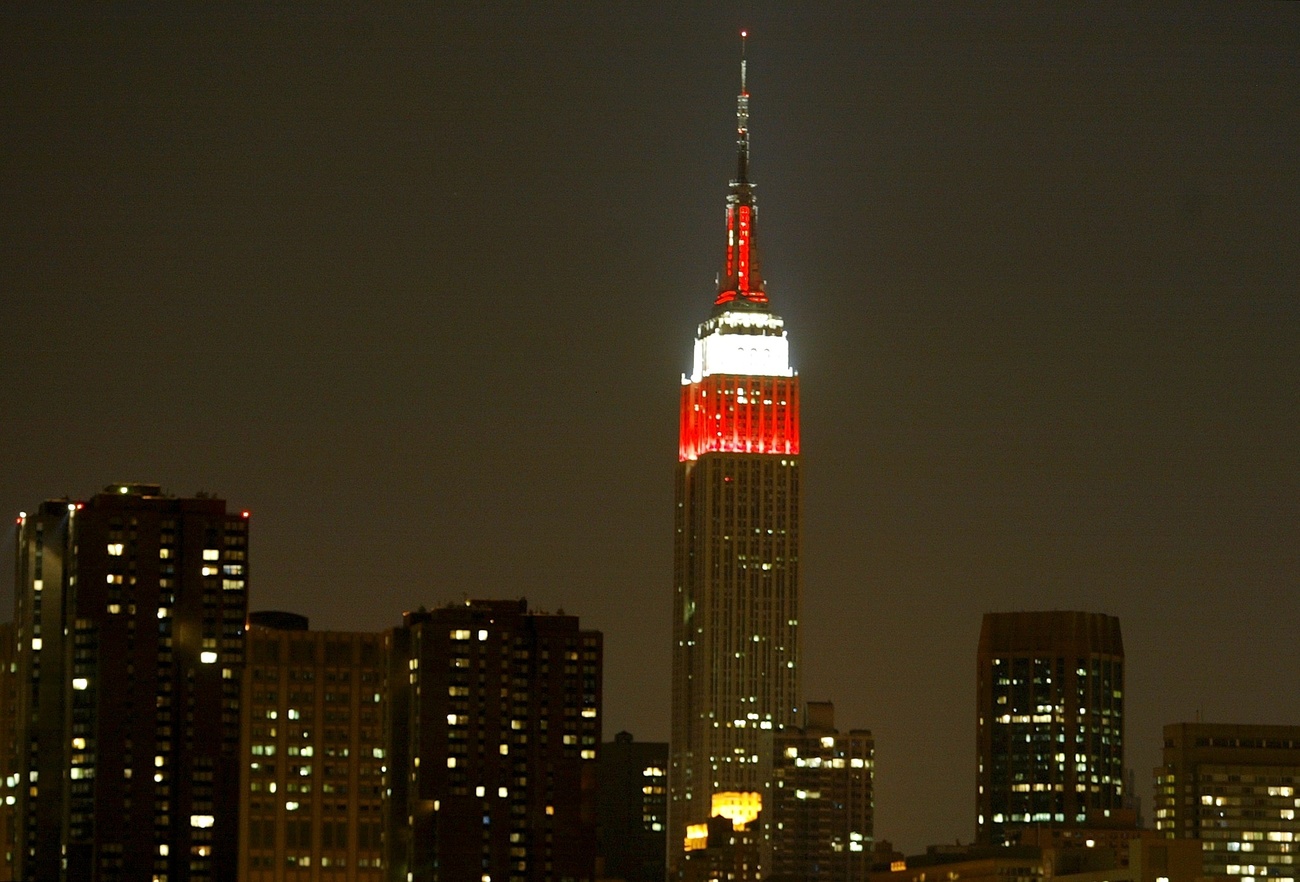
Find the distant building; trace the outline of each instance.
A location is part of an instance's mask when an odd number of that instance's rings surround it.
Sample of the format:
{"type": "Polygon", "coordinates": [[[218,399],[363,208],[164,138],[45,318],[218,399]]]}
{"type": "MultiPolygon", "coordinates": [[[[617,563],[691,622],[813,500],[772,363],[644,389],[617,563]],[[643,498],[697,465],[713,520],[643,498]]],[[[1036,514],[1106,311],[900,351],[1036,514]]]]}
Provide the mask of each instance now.
{"type": "Polygon", "coordinates": [[[598,760],[598,829],[599,853],[604,861],[603,877],[631,882],[663,882],[665,877],[668,744],[661,742],[636,742],[629,732],[619,732],[613,740],[602,745],[598,760]]]}
{"type": "Polygon", "coordinates": [[[871,882],[950,882],[955,879],[964,882],[1039,882],[1046,876],[1042,849],[1025,846],[931,846],[925,854],[910,856],[901,861],[893,861],[889,868],[874,870],[870,876],[871,882]]]}
{"type": "Polygon", "coordinates": [[[1300,726],[1181,723],[1164,726],[1163,765],[1155,770],[1155,827],[1169,838],[1200,839],[1204,875],[1294,882],[1297,876],[1297,855],[1300,843],[1300,726]]]}
{"type": "Polygon", "coordinates": [[[1130,808],[1112,811],[1110,817],[1094,818],[1087,822],[1075,825],[1038,825],[1017,828],[1015,832],[1016,840],[1019,844],[1039,847],[1065,853],[1072,849],[1109,849],[1118,856],[1118,866],[1125,866],[1128,856],[1131,839],[1164,839],[1154,831],[1139,829],[1135,813],[1130,808]]]}
{"type": "Polygon", "coordinates": [[[766,878],[762,870],[763,841],[760,815],[745,812],[732,815],[715,815],[704,825],[693,827],[686,843],[680,871],[683,882],[753,882],[766,878]]]}
{"type": "Polygon", "coordinates": [[[977,842],[996,845],[1017,840],[1020,830],[1032,826],[1109,826],[1124,808],[1124,658],[1119,619],[1101,614],[1054,611],[985,614],[977,654],[977,842]]]}
{"type": "Polygon", "coordinates": [[[1124,842],[1119,850],[1100,845],[1088,847],[1044,848],[1022,845],[996,846],[965,845],[931,846],[925,854],[894,861],[887,867],[878,867],[871,875],[872,882],[1035,882],[1049,878],[1070,882],[1200,882],[1200,860],[1196,843],[1172,843],[1162,839],[1135,837],[1124,842]]]}
{"type": "Polygon", "coordinates": [[[279,612],[256,612],[249,616],[248,660],[243,679],[240,866],[240,882],[275,882],[286,879],[378,882],[382,879],[384,755],[383,725],[386,706],[387,651],[385,633],[310,631],[305,617],[279,612]]]}
{"type": "Polygon", "coordinates": [[[42,881],[148,879],[158,882],[214,882],[235,878],[237,870],[240,692],[249,562],[247,513],[228,512],[224,500],[206,496],[178,498],[163,495],[156,484],[118,484],[85,501],[51,500],[18,519],[14,635],[17,646],[19,819],[17,877],[42,881]]]}
{"type": "Polygon", "coordinates": [[[770,810],[763,813],[769,858],[764,861],[767,879],[806,882],[867,882],[874,857],[874,814],[873,791],[874,741],[870,731],[854,729],[842,735],[834,726],[834,708],[830,702],[808,702],[803,728],[787,727],[773,736],[770,810]]]}
{"type": "Polygon", "coordinates": [[[600,741],[602,634],[580,628],[578,617],[529,611],[525,601],[482,601],[406,614],[403,626],[393,631],[390,660],[388,878],[394,882],[560,882],[589,882],[596,877],[596,763],[600,741]]]}
{"type": "Polygon", "coordinates": [[[0,627],[0,838],[0,882],[11,882],[14,878],[18,832],[16,804],[20,783],[17,764],[17,665],[14,629],[11,623],[2,623],[0,627]]]}

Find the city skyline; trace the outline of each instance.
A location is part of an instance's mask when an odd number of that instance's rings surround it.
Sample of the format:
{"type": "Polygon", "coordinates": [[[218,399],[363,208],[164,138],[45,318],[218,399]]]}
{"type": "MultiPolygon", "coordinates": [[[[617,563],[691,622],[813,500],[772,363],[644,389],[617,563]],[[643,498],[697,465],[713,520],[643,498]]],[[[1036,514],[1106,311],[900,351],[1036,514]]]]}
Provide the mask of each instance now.
{"type": "MultiPolygon", "coordinates": [[[[33,3],[0,12],[0,69],[13,97],[0,125],[10,162],[0,169],[0,281],[10,301],[1,333],[0,499],[12,517],[61,492],[86,498],[110,481],[156,481],[178,497],[208,488],[250,509],[256,527],[250,606],[302,611],[319,627],[391,628],[405,609],[490,593],[572,613],[606,635],[605,734],[668,737],[675,379],[717,265],[718,183],[727,177],[735,31],[748,26],[767,273],[809,388],[805,399],[804,698],[827,700],[877,739],[876,833],[908,849],[974,834],[974,662],[980,615],[991,610],[1076,608],[1120,617],[1128,656],[1127,754],[1147,809],[1162,724],[1183,720],[1294,723],[1300,700],[1271,685],[1299,661],[1285,622],[1294,615],[1300,489],[1295,220],[1300,213],[1298,11],[1288,6],[1181,5],[1164,10],[829,6],[807,14],[758,3],[678,18],[652,10],[232,11],[48,15],[33,3]]],[[[12,566],[13,529],[0,538],[0,564],[12,566]]]]}

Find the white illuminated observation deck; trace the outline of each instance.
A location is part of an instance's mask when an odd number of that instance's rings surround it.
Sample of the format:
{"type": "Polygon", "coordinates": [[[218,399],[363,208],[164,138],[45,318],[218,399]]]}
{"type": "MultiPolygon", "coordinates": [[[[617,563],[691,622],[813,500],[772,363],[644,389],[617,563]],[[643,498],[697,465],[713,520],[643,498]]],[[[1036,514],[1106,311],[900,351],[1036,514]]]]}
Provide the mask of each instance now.
{"type": "Polygon", "coordinates": [[[690,376],[683,375],[682,382],[686,385],[713,374],[792,377],[795,373],[789,362],[789,344],[781,317],[765,312],[743,311],[726,311],[701,324],[694,344],[693,370],[690,376]]]}

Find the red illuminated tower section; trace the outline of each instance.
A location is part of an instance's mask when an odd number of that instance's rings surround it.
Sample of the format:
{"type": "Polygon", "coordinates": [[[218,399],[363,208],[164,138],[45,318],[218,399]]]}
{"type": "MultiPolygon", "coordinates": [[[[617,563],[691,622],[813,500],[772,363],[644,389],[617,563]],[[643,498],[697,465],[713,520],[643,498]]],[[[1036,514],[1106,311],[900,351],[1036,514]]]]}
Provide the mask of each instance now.
{"type": "Polygon", "coordinates": [[[678,468],[676,478],[672,739],[670,744],[668,841],[670,877],[682,877],[690,853],[704,848],[710,818],[723,815],[738,829],[746,828],[771,797],[763,753],[775,729],[795,723],[800,705],[799,596],[800,493],[799,380],[790,363],[788,341],[782,319],[771,311],[756,247],[757,209],[749,173],[748,96],[743,59],[737,109],[738,165],[727,200],[727,242],[725,263],[710,317],[697,329],[691,373],[682,377],[678,468]]]}

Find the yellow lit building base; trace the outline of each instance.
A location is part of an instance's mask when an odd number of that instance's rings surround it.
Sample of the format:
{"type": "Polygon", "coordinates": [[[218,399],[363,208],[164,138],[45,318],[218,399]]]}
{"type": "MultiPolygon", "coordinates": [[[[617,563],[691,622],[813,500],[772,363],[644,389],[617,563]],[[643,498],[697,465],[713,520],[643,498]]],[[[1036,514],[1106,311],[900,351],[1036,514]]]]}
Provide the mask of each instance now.
{"type": "Polygon", "coordinates": [[[762,808],[761,794],[757,792],[734,792],[729,791],[712,794],[712,817],[722,816],[731,820],[734,828],[738,830],[758,818],[762,808]]]}
{"type": "MultiPolygon", "coordinates": [[[[732,822],[733,829],[741,830],[758,818],[762,808],[761,794],[757,792],[741,792],[728,791],[712,794],[712,817],[722,817],[732,822]]],[[[687,852],[705,849],[709,844],[709,825],[705,823],[687,825],[684,848],[687,852]]]]}

